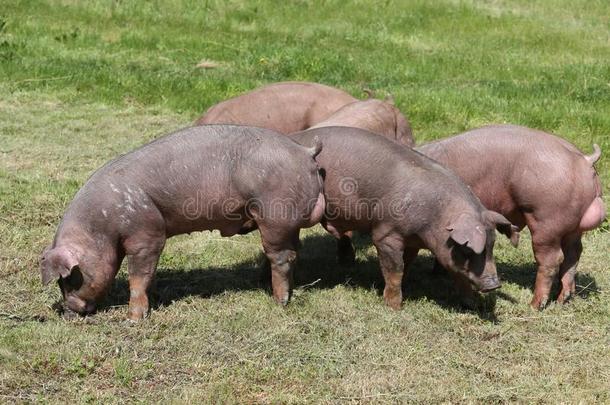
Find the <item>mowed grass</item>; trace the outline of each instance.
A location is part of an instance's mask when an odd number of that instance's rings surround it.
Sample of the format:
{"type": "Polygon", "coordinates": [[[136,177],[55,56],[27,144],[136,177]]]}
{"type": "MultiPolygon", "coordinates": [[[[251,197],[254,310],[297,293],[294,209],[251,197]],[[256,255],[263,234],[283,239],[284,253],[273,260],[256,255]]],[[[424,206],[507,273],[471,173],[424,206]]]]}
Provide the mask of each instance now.
{"type": "Polygon", "coordinates": [[[318,227],[304,232],[294,299],[286,309],[275,306],[261,277],[259,234],[222,238],[216,232],[171,238],[158,268],[158,300],[149,319],[134,326],[124,324],[128,294],[125,269],[121,270],[112,291],[96,315],[68,323],[53,309],[60,296],[56,286],[41,287],[37,264],[38,255],[51,240],[65,207],[90,174],[107,160],[191,122],[211,104],[272,81],[309,80],[335,85],[363,98],[362,88],[374,89],[380,97],[391,94],[412,123],[419,143],[487,123],[508,122],[556,132],[589,154],[594,141],[606,151],[598,165],[606,196],[610,190],[610,4],[606,1],[386,1],[381,3],[332,1],[0,1],[0,401],[5,402],[315,402],[610,402],[610,231],[607,224],[587,235],[578,280],[578,297],[566,306],[552,305],[540,313],[528,307],[535,275],[527,232],[517,250],[499,237],[495,255],[504,285],[499,293],[482,297],[476,310],[463,309],[448,277],[431,274],[431,257],[423,252],[405,279],[403,311],[385,309],[378,293],[383,286],[374,250],[365,236],[357,238],[358,264],[345,272],[335,266],[333,241],[318,227]],[[196,67],[202,59],[219,63],[213,70],[196,67]]]}

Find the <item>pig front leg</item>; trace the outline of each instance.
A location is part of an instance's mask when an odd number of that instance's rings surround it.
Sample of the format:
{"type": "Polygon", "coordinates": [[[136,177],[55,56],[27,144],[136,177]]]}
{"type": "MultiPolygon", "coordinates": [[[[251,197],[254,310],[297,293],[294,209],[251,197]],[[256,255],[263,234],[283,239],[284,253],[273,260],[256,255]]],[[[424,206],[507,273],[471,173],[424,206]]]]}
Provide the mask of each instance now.
{"type": "Polygon", "coordinates": [[[273,295],[276,302],[283,306],[287,305],[291,296],[294,283],[294,269],[296,264],[298,243],[299,239],[299,231],[289,233],[281,232],[277,232],[264,226],[260,226],[261,237],[264,251],[270,263],[273,295]]]}
{"type": "Polygon", "coordinates": [[[560,293],[557,299],[558,303],[564,303],[572,297],[576,289],[575,277],[579,261],[583,248],[582,249],[581,234],[576,237],[573,237],[566,240],[562,241],[562,249],[564,257],[564,260],[560,267],[559,274],[561,285],[560,293]]]}
{"type": "Polygon", "coordinates": [[[296,250],[286,249],[276,252],[265,251],[268,259],[269,259],[271,267],[271,276],[273,295],[276,302],[283,306],[287,305],[291,297],[294,284],[294,268],[296,260],[296,250]]]}
{"type": "Polygon", "coordinates": [[[393,237],[384,237],[383,239],[375,240],[374,243],[377,250],[381,270],[385,281],[385,285],[383,295],[385,304],[391,308],[397,310],[401,308],[402,302],[402,280],[404,273],[404,248],[399,238],[393,237]]]}
{"type": "Polygon", "coordinates": [[[134,252],[128,256],[128,265],[130,294],[128,314],[128,319],[132,321],[138,321],[147,316],[149,309],[149,299],[148,295],[161,252],[164,245],[164,240],[156,243],[149,247],[141,248],[136,252],[134,252]]]}

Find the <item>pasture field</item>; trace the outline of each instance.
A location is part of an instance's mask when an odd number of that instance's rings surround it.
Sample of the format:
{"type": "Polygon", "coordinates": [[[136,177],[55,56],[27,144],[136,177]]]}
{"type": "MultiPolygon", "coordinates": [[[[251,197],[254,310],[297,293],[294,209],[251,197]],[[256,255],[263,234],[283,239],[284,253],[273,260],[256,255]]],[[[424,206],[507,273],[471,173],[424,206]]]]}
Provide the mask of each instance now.
{"type": "Polygon", "coordinates": [[[503,286],[499,292],[482,297],[476,309],[462,308],[448,277],[431,275],[432,258],[423,252],[406,277],[404,309],[395,312],[384,307],[379,292],[383,285],[374,250],[365,236],[357,237],[357,266],[344,272],[335,265],[333,240],[318,227],[303,232],[295,294],[288,308],[276,307],[260,277],[259,234],[226,238],[210,232],[170,239],[158,269],[158,299],[149,319],[132,326],[125,324],[128,294],[125,267],[97,315],[65,322],[54,308],[60,296],[57,286],[41,286],[37,258],[52,238],[65,207],[90,174],[107,160],[191,122],[210,105],[265,83],[287,80],[317,81],[342,88],[364,99],[363,87],[375,90],[380,98],[390,94],[412,123],[418,143],[489,123],[515,123],[559,133],[588,154],[594,141],[605,151],[597,167],[604,185],[605,203],[610,204],[610,2],[606,0],[488,0],[283,1],[103,0],[0,0],[0,402],[98,403],[139,402],[319,403],[402,402],[512,402],[573,403],[610,402],[610,228],[607,223],[587,235],[578,280],[578,296],[566,306],[552,305],[540,312],[529,309],[535,269],[527,231],[517,249],[498,236],[496,257],[503,286]],[[214,68],[197,67],[204,60],[214,68]]]}

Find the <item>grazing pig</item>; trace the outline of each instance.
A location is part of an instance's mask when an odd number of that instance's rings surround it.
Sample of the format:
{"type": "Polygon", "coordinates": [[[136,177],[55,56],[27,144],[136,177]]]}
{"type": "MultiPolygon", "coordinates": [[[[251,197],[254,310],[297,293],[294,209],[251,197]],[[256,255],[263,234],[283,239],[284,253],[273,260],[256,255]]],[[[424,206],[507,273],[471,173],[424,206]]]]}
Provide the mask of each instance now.
{"type": "Polygon", "coordinates": [[[317,159],[324,181],[326,209],[322,224],[339,242],[339,253],[344,254],[352,248],[347,235],[352,230],[370,232],[379,257],[381,269],[385,280],[384,301],[392,308],[399,308],[402,300],[401,283],[403,272],[421,248],[430,249],[442,264],[465,278],[479,290],[490,291],[500,286],[496,271],[492,252],[495,240],[495,228],[509,235],[514,229],[502,215],[485,209],[476,197],[458,177],[432,160],[417,152],[365,130],[346,127],[313,128],[290,136],[304,146],[313,145],[318,138],[325,146],[317,159]]]}
{"type": "Polygon", "coordinates": [[[411,147],[415,144],[409,123],[403,114],[393,104],[377,99],[367,99],[369,100],[358,101],[348,104],[338,110],[325,120],[311,127],[312,128],[335,126],[340,126],[360,128],[382,135],[404,145],[411,147]]]}
{"type": "Polygon", "coordinates": [[[41,274],[44,285],[57,279],[64,298],[66,314],[91,313],[110,286],[125,255],[128,259],[130,297],[128,318],[137,321],[147,314],[149,307],[147,293],[167,237],[197,231],[218,229],[223,237],[243,233],[259,227],[264,250],[271,264],[273,293],[275,300],[282,305],[288,302],[300,228],[312,226],[321,219],[324,209],[322,183],[314,157],[321,149],[319,142],[311,149],[306,149],[282,135],[266,129],[227,125],[211,125],[184,129],[156,140],[108,163],[94,173],[76,195],[66,211],[51,245],[46,248],[41,257],[41,274]]]}
{"type": "Polygon", "coordinates": [[[237,97],[224,101],[209,108],[203,116],[194,125],[217,124],[239,124],[267,128],[286,134],[306,129],[328,117],[338,109],[347,104],[358,100],[342,90],[316,83],[302,82],[281,82],[268,85],[237,97]]]}
{"type": "Polygon", "coordinates": [[[575,291],[575,273],[582,250],[581,237],[584,232],[598,226],[605,219],[605,210],[601,195],[601,184],[593,166],[602,153],[596,144],[592,155],[584,155],[572,144],[558,137],[541,131],[513,125],[498,125],[479,128],[445,139],[419,146],[417,150],[453,171],[465,181],[488,209],[501,213],[520,228],[527,225],[531,232],[533,250],[537,265],[537,274],[534,295],[531,305],[535,308],[542,308],[546,305],[554,279],[559,276],[562,285],[557,302],[564,303],[575,291]]]}

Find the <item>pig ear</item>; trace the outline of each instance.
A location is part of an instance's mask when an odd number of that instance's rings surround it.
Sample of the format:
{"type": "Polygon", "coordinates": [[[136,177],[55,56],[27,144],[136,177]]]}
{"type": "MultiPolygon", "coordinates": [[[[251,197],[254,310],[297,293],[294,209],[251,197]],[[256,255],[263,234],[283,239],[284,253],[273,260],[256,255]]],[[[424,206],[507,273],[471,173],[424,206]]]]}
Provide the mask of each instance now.
{"type": "Polygon", "coordinates": [[[307,148],[309,154],[314,158],[319,154],[322,149],[323,145],[322,142],[316,134],[313,141],[314,145],[314,146],[310,148],[307,148]]]}
{"type": "Polygon", "coordinates": [[[67,278],[74,269],[78,267],[78,261],[71,251],[64,247],[60,247],[52,249],[46,248],[42,255],[40,263],[41,275],[43,285],[47,285],[52,281],[57,280],[60,278],[67,278]]]}
{"type": "Polygon", "coordinates": [[[600,157],[602,152],[600,147],[596,144],[593,144],[593,148],[594,150],[592,154],[590,155],[585,155],[585,158],[591,165],[592,166],[598,161],[600,157]]]}
{"type": "Polygon", "coordinates": [[[447,228],[450,232],[450,238],[457,243],[468,247],[478,254],[482,253],[485,247],[486,241],[486,234],[482,224],[475,220],[472,216],[466,214],[462,214],[452,223],[447,228]]]}
{"type": "Polygon", "coordinates": [[[516,247],[518,246],[520,234],[519,233],[519,228],[513,225],[502,215],[494,211],[489,210],[484,213],[484,217],[493,224],[494,224],[497,230],[508,238],[513,246],[516,247]]]}

